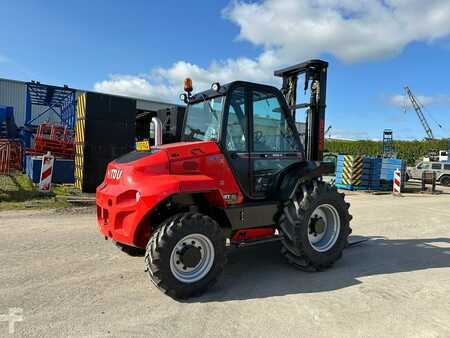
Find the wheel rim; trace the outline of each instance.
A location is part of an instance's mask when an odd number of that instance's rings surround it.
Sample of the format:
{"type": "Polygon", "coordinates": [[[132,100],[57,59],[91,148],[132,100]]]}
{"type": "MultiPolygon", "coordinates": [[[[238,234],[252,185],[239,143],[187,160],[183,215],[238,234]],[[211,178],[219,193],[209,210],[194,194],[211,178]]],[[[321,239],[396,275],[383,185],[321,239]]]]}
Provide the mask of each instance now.
{"type": "Polygon", "coordinates": [[[175,246],[172,251],[170,259],[170,268],[173,275],[176,279],[184,283],[193,283],[205,277],[208,273],[213,265],[215,254],[214,247],[210,239],[204,235],[195,233],[196,234],[190,234],[182,238],[175,246]]]}
{"type": "Polygon", "coordinates": [[[340,227],[340,219],[339,214],[335,207],[329,204],[321,204],[312,213],[308,227],[308,236],[309,242],[313,249],[319,252],[324,252],[330,250],[334,245],[339,237],[340,227]]]}

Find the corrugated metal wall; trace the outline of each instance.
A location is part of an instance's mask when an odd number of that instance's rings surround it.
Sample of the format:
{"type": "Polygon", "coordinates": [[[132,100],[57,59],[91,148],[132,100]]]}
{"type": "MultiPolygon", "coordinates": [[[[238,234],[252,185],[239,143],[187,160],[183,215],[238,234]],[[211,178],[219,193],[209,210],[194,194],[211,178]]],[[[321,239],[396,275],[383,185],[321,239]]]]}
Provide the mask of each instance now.
{"type": "Polygon", "coordinates": [[[140,99],[136,99],[136,108],[140,110],[149,111],[155,111],[155,112],[161,109],[164,109],[177,106],[176,104],[172,104],[160,102],[145,100],[140,99]]]}
{"type": "MultiPolygon", "coordinates": [[[[25,82],[6,79],[0,79],[0,105],[10,106],[14,107],[15,122],[20,127],[24,125],[26,112],[26,84],[25,82]]],[[[156,112],[157,110],[178,106],[174,104],[140,99],[136,99],[136,108],[139,110],[156,112]]],[[[58,118],[55,113],[45,114],[46,115],[32,123],[35,124],[46,122],[58,122],[58,118]]],[[[32,116],[35,117],[48,107],[33,106],[32,111],[32,116]]],[[[76,90],[76,99],[86,91],[76,90]]]]}
{"type": "Polygon", "coordinates": [[[26,86],[24,82],[15,81],[11,80],[0,79],[0,105],[10,106],[14,107],[14,113],[16,124],[19,126],[23,126],[25,119],[25,114],[26,110],[25,106],[26,100],[26,86]]]}
{"type": "MultiPolygon", "coordinates": [[[[26,114],[26,83],[24,82],[6,79],[0,79],[0,105],[10,106],[14,107],[14,113],[15,121],[18,127],[24,126],[26,114]]],[[[36,120],[33,124],[37,124],[45,122],[58,122],[59,118],[52,111],[48,114],[44,114],[44,116],[36,120]]],[[[32,108],[32,117],[38,116],[38,115],[48,107],[34,106],[32,108]]],[[[76,90],[76,98],[83,93],[83,91],[76,90]]]]}

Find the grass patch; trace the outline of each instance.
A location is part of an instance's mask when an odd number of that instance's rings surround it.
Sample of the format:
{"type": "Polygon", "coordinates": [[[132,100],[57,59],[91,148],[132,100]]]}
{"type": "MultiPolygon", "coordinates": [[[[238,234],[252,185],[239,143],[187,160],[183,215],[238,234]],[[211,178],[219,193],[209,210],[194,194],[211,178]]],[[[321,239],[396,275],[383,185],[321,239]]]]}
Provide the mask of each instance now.
{"type": "Polygon", "coordinates": [[[14,174],[10,175],[0,175],[0,202],[17,202],[24,201],[40,197],[40,193],[35,187],[33,183],[29,177],[25,175],[21,174],[14,174]]]}
{"type": "Polygon", "coordinates": [[[65,199],[57,198],[61,196],[72,196],[81,194],[76,190],[75,190],[73,185],[64,184],[62,185],[52,185],[52,188],[50,192],[40,192],[28,176],[20,173],[16,174],[6,175],[0,175],[0,210],[39,208],[62,208],[71,206],[65,199]]]}

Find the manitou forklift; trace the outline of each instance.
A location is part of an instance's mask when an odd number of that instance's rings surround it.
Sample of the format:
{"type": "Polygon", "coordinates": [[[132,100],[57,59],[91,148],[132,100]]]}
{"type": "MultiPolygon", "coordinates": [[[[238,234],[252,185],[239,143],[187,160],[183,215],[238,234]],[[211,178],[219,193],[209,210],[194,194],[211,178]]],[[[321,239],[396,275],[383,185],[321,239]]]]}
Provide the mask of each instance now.
{"type": "Polygon", "coordinates": [[[215,282],[225,267],[227,246],[242,247],[281,240],[281,252],[288,262],[305,271],[318,271],[328,268],[341,257],[351,231],[350,225],[349,205],[335,188],[322,181],[322,175],[333,172],[333,165],[321,161],[324,144],[324,129],[327,63],[320,60],[313,60],[274,72],[284,80],[281,91],[271,86],[241,81],[224,84],[214,83],[209,90],[192,95],[192,82],[187,78],[182,99],[187,105],[181,142],[161,145],[161,122],[155,118],[155,146],[148,151],[134,151],[109,163],[104,181],[97,189],[97,217],[101,233],[132,253],[132,248],[145,249],[145,264],[150,278],[158,288],[174,298],[184,298],[202,293],[215,282]],[[295,111],[301,108],[306,109],[306,135],[303,143],[296,128],[295,111]],[[304,90],[310,92],[310,102],[296,104],[297,80],[304,77],[304,90]]]}

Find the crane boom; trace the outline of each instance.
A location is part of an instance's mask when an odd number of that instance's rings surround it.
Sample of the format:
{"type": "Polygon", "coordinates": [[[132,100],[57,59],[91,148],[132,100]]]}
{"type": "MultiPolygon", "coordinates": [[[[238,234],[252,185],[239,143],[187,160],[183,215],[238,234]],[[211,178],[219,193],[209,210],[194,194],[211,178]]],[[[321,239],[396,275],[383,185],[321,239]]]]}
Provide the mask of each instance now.
{"type": "Polygon", "coordinates": [[[420,103],[416,97],[412,92],[408,86],[405,86],[405,91],[410,101],[411,101],[412,105],[415,110],[418,117],[429,139],[434,139],[434,136],[432,131],[422,111],[420,103]]]}

